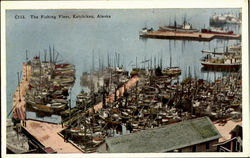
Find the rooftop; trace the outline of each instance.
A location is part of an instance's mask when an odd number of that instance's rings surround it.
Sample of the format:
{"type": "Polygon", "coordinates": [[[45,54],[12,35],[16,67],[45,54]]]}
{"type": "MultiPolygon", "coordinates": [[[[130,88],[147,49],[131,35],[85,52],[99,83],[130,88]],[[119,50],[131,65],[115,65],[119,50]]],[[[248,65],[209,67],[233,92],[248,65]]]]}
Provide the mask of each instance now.
{"type": "Polygon", "coordinates": [[[228,120],[225,124],[215,123],[214,124],[215,126],[218,130],[222,137],[219,140],[219,142],[223,142],[228,140],[232,138],[231,137],[230,131],[234,129],[237,125],[242,125],[242,121],[234,122],[236,121],[228,120]]]}
{"type": "Polygon", "coordinates": [[[173,150],[197,144],[221,138],[221,135],[208,117],[199,118],[185,121],[165,126],[158,128],[150,129],[117,137],[107,138],[106,142],[108,146],[108,152],[112,152],[116,153],[117,152],[122,153],[127,152],[131,153],[144,152],[164,152],[173,150]]]}

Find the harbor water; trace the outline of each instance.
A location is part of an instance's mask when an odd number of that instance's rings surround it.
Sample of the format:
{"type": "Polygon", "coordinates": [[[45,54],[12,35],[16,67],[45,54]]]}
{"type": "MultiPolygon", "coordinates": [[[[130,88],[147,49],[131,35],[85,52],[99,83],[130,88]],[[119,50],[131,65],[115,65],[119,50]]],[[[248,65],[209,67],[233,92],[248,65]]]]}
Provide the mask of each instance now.
{"type": "MultiPolygon", "coordinates": [[[[17,73],[22,70],[22,63],[26,61],[26,49],[28,53],[28,60],[32,60],[33,56],[40,56],[41,60],[44,60],[44,52],[49,50],[49,46],[54,47],[59,54],[57,61],[60,63],[66,62],[75,65],[76,73],[76,79],[73,87],[71,96],[72,106],[75,106],[76,97],[82,89],[80,85],[80,77],[83,72],[89,72],[94,69],[97,70],[102,66],[107,66],[107,55],[111,57],[111,65],[121,66],[130,71],[137,65],[137,67],[149,67],[149,63],[143,62],[147,60],[156,58],[156,63],[152,62],[153,66],[159,64],[161,59],[163,67],[172,66],[178,66],[182,69],[181,80],[190,74],[199,78],[206,79],[211,81],[218,77],[227,74],[222,72],[207,72],[201,71],[202,66],[199,60],[205,55],[201,53],[201,49],[211,49],[218,48],[222,49],[229,45],[240,43],[240,40],[229,40],[215,39],[209,42],[175,40],[157,39],[143,39],[139,38],[139,31],[145,27],[152,28],[156,30],[162,25],[174,24],[174,21],[181,25],[185,19],[194,28],[200,29],[205,27],[209,27],[209,19],[213,14],[228,13],[239,15],[240,9],[158,9],[104,10],[89,10],[8,10],[6,14],[6,55],[7,93],[7,114],[9,114],[12,108],[12,98],[18,84],[17,73]],[[23,15],[25,19],[17,19],[15,15],[23,15]],[[68,16],[71,18],[59,18],[59,15],[68,16]],[[73,15],[78,15],[82,18],[73,18],[73,15]],[[36,19],[31,15],[39,17],[36,19]],[[101,19],[98,15],[104,16],[101,19]]],[[[241,29],[240,25],[228,25],[224,27],[235,32],[233,33],[241,33],[241,29]]],[[[47,59],[49,58],[47,52],[47,59]]]]}

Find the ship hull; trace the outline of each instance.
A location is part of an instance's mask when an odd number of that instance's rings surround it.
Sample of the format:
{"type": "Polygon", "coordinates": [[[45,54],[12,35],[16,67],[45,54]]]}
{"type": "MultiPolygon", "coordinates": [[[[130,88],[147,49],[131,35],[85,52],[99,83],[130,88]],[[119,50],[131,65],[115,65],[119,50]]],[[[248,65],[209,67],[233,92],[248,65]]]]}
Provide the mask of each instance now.
{"type": "Polygon", "coordinates": [[[184,32],[190,33],[195,32],[199,32],[199,30],[195,29],[187,29],[177,28],[166,26],[160,26],[159,29],[159,31],[170,31],[181,32],[186,33],[184,32]]]}
{"type": "Polygon", "coordinates": [[[213,63],[201,62],[202,65],[206,68],[221,69],[239,69],[241,65],[239,64],[219,64],[213,63]]]}

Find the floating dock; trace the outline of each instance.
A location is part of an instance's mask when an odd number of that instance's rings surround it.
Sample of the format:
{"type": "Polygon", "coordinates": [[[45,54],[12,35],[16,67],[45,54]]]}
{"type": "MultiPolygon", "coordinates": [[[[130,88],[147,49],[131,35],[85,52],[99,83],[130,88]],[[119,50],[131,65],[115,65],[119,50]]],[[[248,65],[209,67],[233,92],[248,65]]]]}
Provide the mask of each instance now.
{"type": "Polygon", "coordinates": [[[186,40],[203,41],[210,41],[214,39],[236,39],[240,40],[241,39],[241,35],[239,34],[226,35],[222,34],[204,33],[198,32],[183,32],[165,31],[156,31],[152,32],[148,32],[144,34],[141,34],[140,37],[145,38],[150,38],[165,39],[182,40],[186,40]]]}

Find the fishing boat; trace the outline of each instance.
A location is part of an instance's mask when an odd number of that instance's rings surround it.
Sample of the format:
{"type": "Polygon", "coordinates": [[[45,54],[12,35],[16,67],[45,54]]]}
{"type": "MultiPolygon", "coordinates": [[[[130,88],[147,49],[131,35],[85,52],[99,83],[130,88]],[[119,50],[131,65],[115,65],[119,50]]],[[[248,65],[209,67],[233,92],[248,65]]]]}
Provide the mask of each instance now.
{"type": "Polygon", "coordinates": [[[153,31],[153,28],[148,29],[148,27],[147,29],[146,27],[142,29],[139,33],[139,35],[144,35],[148,33],[153,31]]]}
{"type": "Polygon", "coordinates": [[[98,145],[102,143],[104,140],[104,139],[100,137],[95,137],[97,138],[93,138],[92,142],[93,140],[93,144],[94,143],[98,145]]]}
{"type": "Polygon", "coordinates": [[[55,111],[60,111],[64,109],[65,108],[67,104],[61,103],[57,102],[59,103],[53,103],[51,104],[51,108],[55,111]]]}
{"type": "Polygon", "coordinates": [[[130,71],[130,75],[131,77],[136,76],[139,74],[139,68],[133,68],[131,72],[130,71]]]}
{"type": "Polygon", "coordinates": [[[193,29],[191,24],[190,24],[185,21],[184,21],[183,25],[177,25],[176,20],[174,23],[174,26],[168,25],[159,26],[159,31],[168,31],[183,32],[189,32],[187,33],[199,32],[199,30],[197,29],[193,29]]]}
{"type": "Polygon", "coordinates": [[[167,68],[162,70],[162,74],[165,75],[171,75],[169,76],[174,75],[180,75],[181,73],[181,69],[178,67],[169,67],[167,68]]]}
{"type": "Polygon", "coordinates": [[[53,113],[54,111],[50,106],[44,105],[35,105],[37,106],[32,106],[33,109],[43,112],[49,113],[53,113]]]}
{"type": "Polygon", "coordinates": [[[238,56],[236,55],[223,54],[220,58],[218,57],[212,57],[209,53],[206,57],[201,60],[201,64],[206,68],[213,68],[218,69],[216,68],[222,69],[226,69],[231,70],[229,69],[238,70],[241,66],[241,60],[239,54],[238,56]]]}

